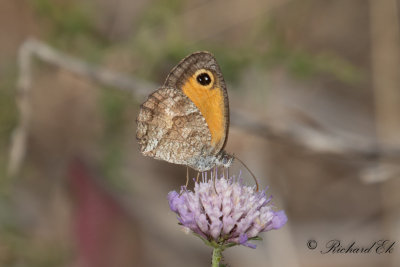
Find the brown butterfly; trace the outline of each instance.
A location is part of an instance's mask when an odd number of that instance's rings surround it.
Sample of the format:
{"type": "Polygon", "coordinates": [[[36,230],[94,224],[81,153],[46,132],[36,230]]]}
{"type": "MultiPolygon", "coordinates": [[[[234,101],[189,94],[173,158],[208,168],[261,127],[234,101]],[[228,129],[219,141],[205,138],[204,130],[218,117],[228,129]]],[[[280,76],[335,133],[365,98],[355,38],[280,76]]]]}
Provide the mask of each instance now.
{"type": "Polygon", "coordinates": [[[168,75],[163,86],[148,96],[147,100],[141,105],[137,121],[137,138],[141,151],[144,155],[172,163],[186,165],[200,172],[209,170],[215,166],[229,167],[233,161],[234,157],[223,150],[227,141],[229,126],[229,105],[226,85],[219,66],[211,52],[195,52],[182,60],[168,75]]]}

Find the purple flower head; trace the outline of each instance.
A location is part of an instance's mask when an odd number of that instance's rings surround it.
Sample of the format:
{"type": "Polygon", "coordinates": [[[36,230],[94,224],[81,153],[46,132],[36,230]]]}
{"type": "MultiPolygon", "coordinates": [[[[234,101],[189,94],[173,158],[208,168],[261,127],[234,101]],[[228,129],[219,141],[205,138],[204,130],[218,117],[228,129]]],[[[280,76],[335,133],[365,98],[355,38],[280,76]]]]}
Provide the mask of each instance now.
{"type": "Polygon", "coordinates": [[[194,191],[189,191],[183,188],[179,194],[175,191],[171,191],[168,195],[169,204],[172,211],[176,213],[180,224],[202,238],[205,242],[227,246],[240,245],[255,248],[255,245],[248,242],[250,240],[257,239],[259,234],[273,229],[279,229],[287,222],[287,218],[283,210],[279,211],[274,211],[271,203],[271,198],[267,196],[265,190],[256,192],[255,187],[246,186],[232,178],[228,179],[221,178],[216,180],[214,190],[214,182],[210,179],[195,183],[194,191]]]}

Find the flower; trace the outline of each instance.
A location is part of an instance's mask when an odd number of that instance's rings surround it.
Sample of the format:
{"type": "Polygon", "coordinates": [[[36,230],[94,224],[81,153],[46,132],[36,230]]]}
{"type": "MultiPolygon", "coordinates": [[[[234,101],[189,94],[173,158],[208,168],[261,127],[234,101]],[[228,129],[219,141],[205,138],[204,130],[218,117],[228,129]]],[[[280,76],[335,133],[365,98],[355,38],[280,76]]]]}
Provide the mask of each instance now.
{"type": "Polygon", "coordinates": [[[249,243],[250,240],[256,240],[261,239],[257,236],[262,232],[280,228],[287,222],[287,218],[283,210],[279,211],[274,211],[271,203],[271,197],[267,197],[266,193],[266,189],[262,191],[256,191],[255,187],[246,186],[241,182],[233,178],[227,179],[221,178],[215,180],[215,188],[213,179],[206,180],[203,175],[202,181],[195,183],[193,192],[182,187],[180,194],[175,191],[171,191],[168,195],[169,204],[172,211],[176,213],[180,224],[201,238],[209,245],[215,247],[230,247],[236,245],[243,245],[252,248],[257,247],[253,244],[249,243]]]}

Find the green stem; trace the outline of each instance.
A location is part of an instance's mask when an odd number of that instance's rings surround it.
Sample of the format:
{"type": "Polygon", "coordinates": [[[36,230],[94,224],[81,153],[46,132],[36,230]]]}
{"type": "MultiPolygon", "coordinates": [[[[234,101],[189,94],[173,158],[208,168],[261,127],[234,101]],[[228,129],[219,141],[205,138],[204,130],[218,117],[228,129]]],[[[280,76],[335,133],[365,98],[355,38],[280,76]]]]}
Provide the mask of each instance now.
{"type": "Polygon", "coordinates": [[[214,247],[212,257],[212,267],[217,267],[221,266],[219,264],[222,258],[222,253],[223,249],[222,248],[218,246],[219,247],[214,247]]]}

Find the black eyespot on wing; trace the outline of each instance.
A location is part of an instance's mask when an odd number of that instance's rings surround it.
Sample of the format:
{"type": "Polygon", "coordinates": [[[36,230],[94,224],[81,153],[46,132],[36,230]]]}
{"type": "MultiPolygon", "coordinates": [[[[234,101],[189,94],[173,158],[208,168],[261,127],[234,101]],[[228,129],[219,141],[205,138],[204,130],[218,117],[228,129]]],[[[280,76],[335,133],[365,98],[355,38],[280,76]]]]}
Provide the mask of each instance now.
{"type": "Polygon", "coordinates": [[[205,86],[209,85],[211,82],[211,78],[208,73],[203,73],[199,74],[196,78],[197,82],[202,85],[205,86]]]}

